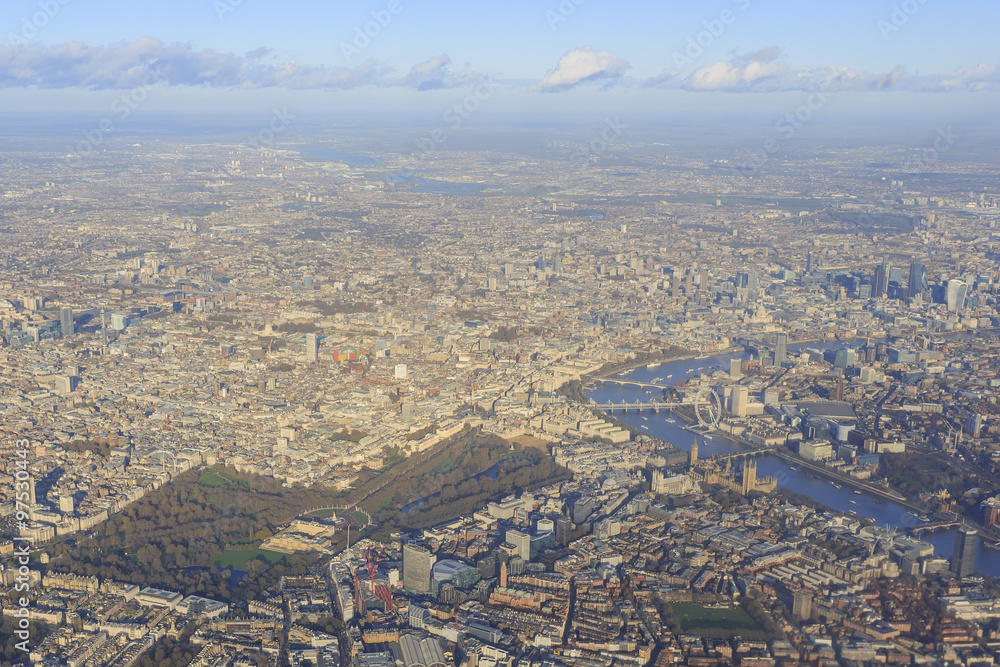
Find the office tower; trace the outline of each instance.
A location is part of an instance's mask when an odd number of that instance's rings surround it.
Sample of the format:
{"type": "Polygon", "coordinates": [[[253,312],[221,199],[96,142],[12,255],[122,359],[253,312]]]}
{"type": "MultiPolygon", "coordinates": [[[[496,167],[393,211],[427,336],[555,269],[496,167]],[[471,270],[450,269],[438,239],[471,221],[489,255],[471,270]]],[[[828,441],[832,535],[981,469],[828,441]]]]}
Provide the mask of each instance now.
{"type": "Polygon", "coordinates": [[[907,297],[914,298],[928,289],[927,270],[923,263],[915,259],[911,261],[908,280],[907,297]]]}
{"type": "Polygon", "coordinates": [[[102,336],[103,346],[106,347],[108,342],[107,333],[106,311],[102,308],[101,313],[102,336]]]}
{"type": "Polygon", "coordinates": [[[403,584],[405,588],[419,594],[430,594],[430,584],[432,569],[437,558],[428,550],[416,544],[409,543],[403,546],[403,584]]]}
{"type": "Polygon", "coordinates": [[[891,266],[888,261],[884,261],[880,266],[876,268],[873,295],[877,298],[887,296],[890,278],[891,266]]]}
{"type": "Polygon", "coordinates": [[[63,375],[59,376],[56,376],[54,382],[54,389],[57,394],[63,395],[71,393],[76,387],[76,377],[69,375],[63,375]]]}
{"type": "Polygon", "coordinates": [[[505,538],[506,542],[516,547],[518,556],[526,561],[530,560],[530,541],[531,543],[530,535],[517,530],[507,530],[505,538]]]}
{"type": "Polygon", "coordinates": [[[72,513],[75,508],[74,501],[74,497],[71,495],[64,494],[59,496],[59,506],[60,512],[65,513],[72,513]]]}
{"type": "Polygon", "coordinates": [[[778,333],[777,335],[774,353],[774,365],[779,367],[783,365],[787,359],[787,347],[788,335],[784,333],[778,333]]]}
{"type": "Polygon", "coordinates": [[[794,590],[793,597],[793,618],[798,621],[804,621],[811,619],[812,603],[813,597],[811,593],[802,589],[794,590]]]}
{"type": "Polygon", "coordinates": [[[734,415],[742,417],[746,416],[749,397],[749,391],[748,387],[742,386],[738,386],[733,388],[731,399],[731,411],[734,415]]]}
{"type": "Polygon", "coordinates": [[[394,379],[399,380],[406,380],[408,376],[408,370],[406,364],[396,364],[394,368],[394,379]]]}
{"type": "Polygon", "coordinates": [[[314,363],[318,361],[319,340],[317,335],[311,333],[306,335],[305,340],[305,345],[306,361],[310,363],[314,363]]]}
{"type": "Polygon", "coordinates": [[[845,380],[841,379],[837,381],[833,396],[833,399],[837,401],[843,401],[844,399],[846,384],[845,380]]]}
{"type": "Polygon", "coordinates": [[[566,517],[561,517],[556,520],[556,544],[564,547],[568,545],[572,538],[573,526],[572,520],[566,517]]]}
{"type": "Polygon", "coordinates": [[[62,307],[60,310],[60,320],[61,330],[63,337],[68,337],[73,335],[74,331],[73,311],[71,307],[62,307]]]}
{"type": "Polygon", "coordinates": [[[730,368],[729,372],[732,379],[737,380],[742,377],[742,363],[741,359],[731,359],[730,364],[730,368]]]}
{"type": "Polygon", "coordinates": [[[836,368],[847,368],[855,365],[856,361],[856,351],[853,349],[828,349],[823,352],[823,360],[836,368]]]}
{"type": "Polygon", "coordinates": [[[496,556],[492,554],[479,560],[476,565],[482,579],[489,579],[494,577],[497,575],[498,565],[498,560],[496,556]]]}
{"type": "Polygon", "coordinates": [[[969,415],[966,421],[964,431],[967,434],[974,438],[979,438],[981,434],[983,419],[982,415],[973,413],[969,415]]]}
{"type": "Polygon", "coordinates": [[[806,274],[812,273],[814,266],[814,256],[811,251],[807,253],[806,266],[806,274]]]}
{"type": "Polygon", "coordinates": [[[978,544],[978,533],[972,528],[964,526],[957,532],[954,553],[951,560],[951,571],[960,578],[964,578],[973,574],[975,569],[975,561],[978,544]]]}
{"type": "Polygon", "coordinates": [[[946,282],[946,302],[948,311],[955,312],[964,308],[968,290],[968,286],[963,280],[953,279],[946,282]]]}

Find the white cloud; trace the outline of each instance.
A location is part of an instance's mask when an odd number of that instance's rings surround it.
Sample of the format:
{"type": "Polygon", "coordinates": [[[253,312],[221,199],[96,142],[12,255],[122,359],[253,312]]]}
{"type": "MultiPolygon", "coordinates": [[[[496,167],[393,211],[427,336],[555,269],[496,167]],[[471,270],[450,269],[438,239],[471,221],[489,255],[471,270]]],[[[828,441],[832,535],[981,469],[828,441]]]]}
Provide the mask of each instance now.
{"type": "Polygon", "coordinates": [[[912,81],[914,90],[925,92],[980,91],[987,92],[1000,92],[1000,66],[986,63],[982,63],[974,67],[935,75],[913,77],[912,81]]]}
{"type": "Polygon", "coordinates": [[[909,75],[902,65],[885,74],[871,74],[844,66],[825,66],[810,68],[792,68],[781,56],[781,50],[776,47],[769,47],[753,53],[700,67],[684,78],[678,69],[666,69],[642,83],[646,86],[696,91],[749,92],[822,91],[890,91],[899,90],[924,92],[979,91],[1000,91],[1000,66],[986,64],[948,73],[920,76],[909,75]]]}
{"type": "Polygon", "coordinates": [[[562,56],[554,70],[549,70],[533,90],[544,92],[554,92],[568,90],[584,82],[600,80],[608,80],[613,83],[615,79],[620,79],[631,66],[612,52],[605,50],[595,50],[590,45],[569,51],[562,56]]]}
{"type": "Polygon", "coordinates": [[[165,44],[154,38],[145,37],[135,41],[97,47],[75,42],[48,47],[15,45],[0,48],[0,87],[119,89],[131,88],[147,82],[151,71],[162,84],[176,86],[236,87],[241,88],[280,87],[292,89],[331,88],[351,88],[381,82],[390,69],[369,60],[355,68],[334,68],[306,65],[291,60],[275,65],[260,62],[269,52],[265,49],[256,49],[245,56],[208,50],[195,50],[190,43],[165,44]]]}
{"type": "Polygon", "coordinates": [[[402,85],[415,87],[421,91],[455,87],[469,85],[483,79],[483,75],[467,68],[455,73],[450,71],[451,58],[446,54],[442,54],[413,66],[408,74],[399,81],[402,85]]]}

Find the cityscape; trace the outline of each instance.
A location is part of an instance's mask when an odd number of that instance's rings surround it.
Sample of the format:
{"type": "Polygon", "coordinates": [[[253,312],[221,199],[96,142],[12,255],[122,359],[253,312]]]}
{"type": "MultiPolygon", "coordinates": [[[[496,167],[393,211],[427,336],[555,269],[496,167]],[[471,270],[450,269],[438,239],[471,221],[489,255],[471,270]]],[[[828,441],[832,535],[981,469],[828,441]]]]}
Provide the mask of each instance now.
{"type": "Polygon", "coordinates": [[[183,6],[205,14],[195,23],[127,6],[105,23],[62,1],[30,4],[0,48],[0,361],[0,652],[0,665],[86,666],[526,667],[988,665],[1000,664],[1000,171],[996,125],[998,65],[954,64],[979,54],[951,16],[924,2],[871,10],[844,3],[872,41],[850,65],[801,66],[777,47],[725,60],[724,49],[782,38],[820,59],[823,45],[803,46],[795,20],[734,0],[669,29],[665,50],[679,71],[645,71],[661,8],[630,34],[621,15],[581,0],[460,16],[431,21],[406,1],[366,5],[355,19],[319,13],[308,27],[232,0],[183,6]],[[494,21],[498,35],[518,35],[524,14],[545,44],[500,59],[492,34],[473,45],[459,28],[494,21]],[[464,66],[443,55],[407,68],[417,38],[441,41],[464,66]],[[931,18],[943,43],[931,57],[906,40],[928,34],[931,18]],[[924,74],[875,74],[888,56],[924,74]],[[326,47],[317,46],[324,20],[338,27],[326,47]],[[243,49],[267,36],[277,52],[243,49]]]}

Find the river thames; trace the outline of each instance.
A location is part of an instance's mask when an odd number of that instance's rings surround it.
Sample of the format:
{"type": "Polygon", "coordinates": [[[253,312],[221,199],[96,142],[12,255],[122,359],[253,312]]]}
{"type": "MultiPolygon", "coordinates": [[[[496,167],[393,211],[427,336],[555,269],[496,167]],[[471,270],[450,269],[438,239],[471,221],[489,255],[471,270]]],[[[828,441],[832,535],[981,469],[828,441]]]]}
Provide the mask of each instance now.
{"type": "MultiPolygon", "coordinates": [[[[920,522],[906,506],[863,491],[859,492],[846,485],[839,488],[832,481],[804,470],[773,455],[764,455],[758,459],[758,476],[774,476],[779,486],[810,497],[839,511],[854,511],[858,516],[872,519],[880,526],[890,526],[901,531],[920,522]]],[[[614,417],[642,432],[662,439],[681,449],[690,451],[692,440],[698,437],[700,458],[740,451],[747,448],[716,433],[707,439],[684,429],[684,421],[669,412],[629,412],[615,411],[614,417]]],[[[662,384],[674,384],[694,375],[728,369],[730,358],[750,359],[750,354],[733,352],[699,359],[685,359],[666,362],[653,368],[642,367],[616,375],[615,379],[662,384]]],[[[597,402],[646,401],[659,397],[659,391],[633,385],[621,387],[609,383],[588,388],[587,396],[597,402]]],[[[987,547],[981,541],[977,555],[976,567],[979,573],[1000,577],[1000,551],[987,547]]],[[[924,535],[920,538],[934,545],[936,553],[950,559],[955,545],[955,530],[924,535]]],[[[841,344],[818,344],[788,347],[789,352],[798,352],[805,348],[821,350],[848,346],[841,344]]]]}

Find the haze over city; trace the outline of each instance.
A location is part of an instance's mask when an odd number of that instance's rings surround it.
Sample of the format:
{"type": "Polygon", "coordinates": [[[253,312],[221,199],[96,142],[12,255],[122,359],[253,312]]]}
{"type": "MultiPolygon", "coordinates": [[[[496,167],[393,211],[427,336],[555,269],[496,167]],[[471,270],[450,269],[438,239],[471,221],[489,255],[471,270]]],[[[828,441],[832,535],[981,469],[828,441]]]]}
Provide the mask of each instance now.
{"type": "Polygon", "coordinates": [[[790,4],[761,0],[685,3],[373,1],[347,3],[181,0],[172,4],[15,0],[0,17],[0,625],[0,665],[182,666],[521,667],[992,665],[1000,661],[1000,218],[998,3],[920,0],[790,4]]]}

